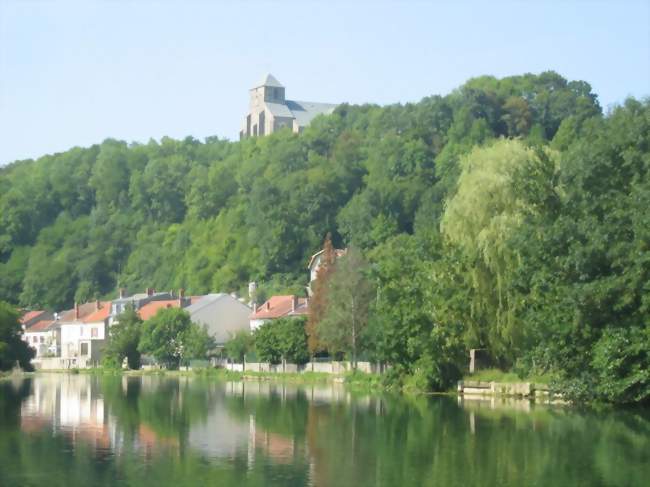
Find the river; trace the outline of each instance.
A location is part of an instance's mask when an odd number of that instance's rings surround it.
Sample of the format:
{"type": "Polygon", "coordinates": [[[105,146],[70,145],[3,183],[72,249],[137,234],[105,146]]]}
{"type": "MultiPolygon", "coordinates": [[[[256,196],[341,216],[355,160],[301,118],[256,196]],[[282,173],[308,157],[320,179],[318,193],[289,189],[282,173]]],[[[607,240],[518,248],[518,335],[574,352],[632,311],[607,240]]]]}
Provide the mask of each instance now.
{"type": "Polygon", "coordinates": [[[452,397],[410,397],[351,393],[340,385],[298,386],[267,382],[222,382],[212,379],[151,376],[136,377],[42,374],[27,379],[0,380],[0,486],[273,486],[583,486],[645,486],[650,478],[650,414],[637,411],[580,412],[575,409],[534,405],[526,401],[486,400],[464,400],[452,397]]]}

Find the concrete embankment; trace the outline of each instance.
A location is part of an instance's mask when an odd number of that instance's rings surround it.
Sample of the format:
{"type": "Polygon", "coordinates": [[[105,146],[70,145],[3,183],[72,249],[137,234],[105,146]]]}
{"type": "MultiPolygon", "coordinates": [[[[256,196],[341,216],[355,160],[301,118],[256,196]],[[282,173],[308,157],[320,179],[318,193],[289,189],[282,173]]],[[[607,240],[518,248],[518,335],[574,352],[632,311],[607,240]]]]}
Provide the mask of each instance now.
{"type": "Polygon", "coordinates": [[[546,384],[535,383],[531,382],[515,382],[511,383],[479,381],[470,381],[467,380],[458,382],[457,392],[465,396],[501,396],[525,398],[545,402],[562,402],[561,395],[553,393],[546,384]]]}

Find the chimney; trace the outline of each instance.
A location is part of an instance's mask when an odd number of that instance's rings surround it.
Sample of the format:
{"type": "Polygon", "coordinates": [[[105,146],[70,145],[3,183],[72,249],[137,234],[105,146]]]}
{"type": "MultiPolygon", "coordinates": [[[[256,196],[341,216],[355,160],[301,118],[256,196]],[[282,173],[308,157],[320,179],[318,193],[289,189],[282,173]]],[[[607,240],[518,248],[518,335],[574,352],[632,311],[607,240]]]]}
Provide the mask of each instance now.
{"type": "Polygon", "coordinates": [[[266,309],[267,311],[270,310],[270,301],[268,301],[264,304],[266,304],[266,309]]]}
{"type": "Polygon", "coordinates": [[[119,298],[122,299],[125,297],[125,289],[123,288],[119,288],[119,298]]]}
{"type": "Polygon", "coordinates": [[[249,305],[255,312],[257,305],[257,286],[256,282],[249,282],[248,288],[249,300],[249,305]]]}
{"type": "Polygon", "coordinates": [[[291,310],[293,312],[295,312],[298,306],[298,298],[296,295],[292,295],[291,298],[292,303],[291,310]]]}
{"type": "Polygon", "coordinates": [[[99,310],[101,306],[100,305],[100,301],[98,300],[96,300],[95,305],[95,310],[97,311],[99,310]]]}
{"type": "Polygon", "coordinates": [[[178,292],[178,296],[179,308],[181,308],[183,307],[185,292],[185,290],[181,288],[178,292]]]}
{"type": "Polygon", "coordinates": [[[80,315],[79,306],[77,302],[75,301],[74,307],[75,315],[75,320],[78,320],[80,315]]]}
{"type": "Polygon", "coordinates": [[[147,287],[149,288],[146,288],[146,292],[147,296],[153,296],[154,292],[154,290],[155,289],[147,287]]]}

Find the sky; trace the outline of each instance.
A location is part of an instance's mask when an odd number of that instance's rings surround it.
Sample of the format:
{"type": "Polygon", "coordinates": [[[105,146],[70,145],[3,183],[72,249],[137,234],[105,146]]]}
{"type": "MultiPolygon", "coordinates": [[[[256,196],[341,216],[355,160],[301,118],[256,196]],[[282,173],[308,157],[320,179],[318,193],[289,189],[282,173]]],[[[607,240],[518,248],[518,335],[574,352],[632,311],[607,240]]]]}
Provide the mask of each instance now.
{"type": "Polygon", "coordinates": [[[553,69],[568,79],[588,80],[605,110],[631,96],[642,98],[650,95],[650,1],[532,1],[439,2],[393,1],[349,2],[304,0],[300,2],[177,0],[0,0],[0,164],[99,143],[109,137],[138,143],[167,136],[176,138],[216,136],[235,140],[248,106],[248,90],[268,71],[285,85],[287,98],[312,101],[385,104],[416,101],[433,94],[445,95],[472,77],[488,74],[499,77],[553,69]]]}

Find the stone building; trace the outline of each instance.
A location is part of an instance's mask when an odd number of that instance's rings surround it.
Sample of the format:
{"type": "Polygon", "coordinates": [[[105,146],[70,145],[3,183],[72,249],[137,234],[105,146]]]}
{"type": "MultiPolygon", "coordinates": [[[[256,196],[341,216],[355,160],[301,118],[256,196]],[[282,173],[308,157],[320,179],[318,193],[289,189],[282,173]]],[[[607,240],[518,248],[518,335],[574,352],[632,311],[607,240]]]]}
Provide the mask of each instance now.
{"type": "Polygon", "coordinates": [[[240,139],[253,136],[264,136],[286,127],[297,133],[301,132],[311,121],[316,116],[322,114],[331,114],[338,105],[334,104],[286,100],[285,95],[285,88],[272,74],[267,74],[257,85],[250,90],[250,105],[248,115],[244,118],[240,135],[240,139]]]}

